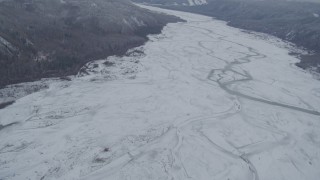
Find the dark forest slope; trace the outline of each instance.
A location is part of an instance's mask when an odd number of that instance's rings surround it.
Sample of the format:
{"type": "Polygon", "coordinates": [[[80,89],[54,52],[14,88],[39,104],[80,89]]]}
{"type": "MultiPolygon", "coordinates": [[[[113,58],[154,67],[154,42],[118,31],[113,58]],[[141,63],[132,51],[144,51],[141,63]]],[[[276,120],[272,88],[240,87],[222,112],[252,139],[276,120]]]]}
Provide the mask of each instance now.
{"type": "Polygon", "coordinates": [[[175,22],[179,20],[175,17],[154,13],[138,7],[125,0],[18,0],[4,0],[0,2],[0,86],[25,81],[34,80],[43,77],[62,76],[64,75],[75,74],[82,65],[90,60],[104,58],[110,55],[118,54],[122,54],[129,48],[143,44],[146,40],[146,35],[152,33],[159,33],[163,27],[169,22],[175,22]]]}

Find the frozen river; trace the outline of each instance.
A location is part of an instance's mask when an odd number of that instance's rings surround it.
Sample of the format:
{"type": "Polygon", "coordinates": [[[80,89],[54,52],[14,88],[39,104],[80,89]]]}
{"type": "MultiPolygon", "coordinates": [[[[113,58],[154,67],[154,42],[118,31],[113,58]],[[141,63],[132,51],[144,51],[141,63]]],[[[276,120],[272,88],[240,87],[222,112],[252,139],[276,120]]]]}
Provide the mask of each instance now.
{"type": "Polygon", "coordinates": [[[0,179],[83,179],[174,180],[207,180],[211,179],[224,180],[319,180],[320,173],[320,83],[309,74],[293,65],[299,60],[288,55],[290,47],[279,39],[260,34],[248,33],[228,26],[223,22],[205,16],[146,7],[153,10],[175,15],[188,21],[167,25],[161,34],[150,36],[150,40],[144,46],[133,49],[124,57],[114,57],[89,63],[78,76],[71,81],[52,82],[49,88],[22,98],[12,105],[0,111],[0,179]]]}

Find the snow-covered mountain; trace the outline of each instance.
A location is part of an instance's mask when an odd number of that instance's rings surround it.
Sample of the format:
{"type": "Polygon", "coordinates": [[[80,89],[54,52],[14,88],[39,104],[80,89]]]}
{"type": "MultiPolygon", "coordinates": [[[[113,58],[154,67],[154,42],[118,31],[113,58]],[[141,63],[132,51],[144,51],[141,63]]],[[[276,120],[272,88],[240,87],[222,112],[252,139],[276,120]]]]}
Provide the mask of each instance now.
{"type": "Polygon", "coordinates": [[[189,6],[202,5],[207,4],[207,0],[133,0],[134,2],[143,3],[153,4],[170,5],[180,5],[189,6]]]}
{"type": "Polygon", "coordinates": [[[117,56],[91,62],[85,65],[76,77],[72,77],[70,81],[57,81],[50,84],[48,88],[20,99],[13,104],[0,110],[0,179],[10,180],[31,179],[62,179],[151,180],[155,179],[196,180],[222,179],[227,180],[318,180],[320,176],[320,112],[320,83],[309,74],[293,65],[299,60],[287,54],[296,49],[279,39],[264,34],[248,33],[226,25],[226,22],[215,20],[210,17],[149,7],[154,10],[178,16],[188,21],[169,24],[163,29],[162,34],[149,36],[150,40],[145,45],[129,50],[123,58],[117,56]]]}
{"type": "Polygon", "coordinates": [[[207,1],[205,0],[188,0],[188,2],[190,6],[199,5],[207,4],[207,1]]]}

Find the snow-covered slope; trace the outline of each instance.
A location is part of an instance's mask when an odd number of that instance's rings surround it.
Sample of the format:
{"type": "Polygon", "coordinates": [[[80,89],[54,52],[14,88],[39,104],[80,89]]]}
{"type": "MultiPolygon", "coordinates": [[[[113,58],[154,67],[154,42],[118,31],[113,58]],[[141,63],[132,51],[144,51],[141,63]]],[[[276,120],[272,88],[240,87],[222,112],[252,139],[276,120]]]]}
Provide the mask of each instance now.
{"type": "Polygon", "coordinates": [[[203,16],[148,7],[152,9],[176,15],[186,19],[186,23],[168,24],[160,35],[150,36],[150,41],[142,47],[130,51],[126,57],[115,57],[90,63],[85,66],[76,78],[70,81],[52,83],[49,88],[20,99],[14,104],[0,111],[0,179],[134,179],[138,180],[163,179],[184,179],[205,180],[211,179],[266,180],[317,180],[320,176],[320,84],[310,75],[294,66],[295,58],[288,55],[286,44],[277,39],[267,36],[263,40],[254,34],[249,34],[228,26],[223,22],[203,16]]]}
{"type": "Polygon", "coordinates": [[[193,6],[194,5],[200,5],[207,4],[207,1],[205,0],[188,0],[189,4],[189,5],[193,6]]]}

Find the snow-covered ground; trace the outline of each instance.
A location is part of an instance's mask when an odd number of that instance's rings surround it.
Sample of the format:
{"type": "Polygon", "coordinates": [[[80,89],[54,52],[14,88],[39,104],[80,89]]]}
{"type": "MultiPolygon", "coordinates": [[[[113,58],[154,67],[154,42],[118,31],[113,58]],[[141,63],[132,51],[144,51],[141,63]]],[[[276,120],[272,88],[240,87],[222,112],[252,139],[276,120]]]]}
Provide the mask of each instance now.
{"type": "Polygon", "coordinates": [[[320,176],[320,83],[309,74],[293,65],[298,60],[288,54],[286,44],[276,39],[264,40],[256,36],[228,26],[223,22],[204,16],[147,7],[151,9],[175,15],[187,20],[186,23],[168,24],[160,35],[150,36],[150,41],[143,46],[130,51],[126,57],[115,57],[90,63],[71,81],[52,82],[49,88],[17,100],[14,104],[0,111],[0,179],[122,179],[149,180],[154,179],[235,180],[282,180],[318,180],[320,176]]]}

